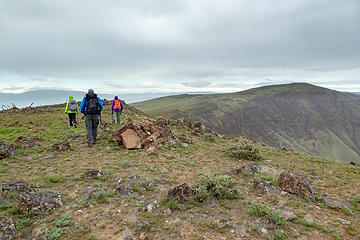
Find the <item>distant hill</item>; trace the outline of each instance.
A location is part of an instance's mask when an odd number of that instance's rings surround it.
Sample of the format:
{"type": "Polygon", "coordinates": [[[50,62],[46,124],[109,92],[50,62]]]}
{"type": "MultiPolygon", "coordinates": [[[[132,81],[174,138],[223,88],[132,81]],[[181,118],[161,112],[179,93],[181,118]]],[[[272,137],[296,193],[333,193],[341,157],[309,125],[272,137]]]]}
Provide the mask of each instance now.
{"type": "MultiPolygon", "coordinates": [[[[79,101],[85,96],[85,92],[77,91],[50,90],[39,90],[37,91],[30,91],[22,93],[0,93],[0,110],[2,105],[11,105],[11,103],[15,103],[19,107],[26,107],[33,103],[33,106],[50,105],[54,104],[63,103],[67,100],[69,96],[74,96],[75,99],[79,101]]],[[[128,103],[147,100],[164,96],[179,94],[180,93],[172,93],[150,93],[116,94],[104,94],[98,93],[99,97],[103,99],[113,99],[114,96],[117,95],[128,103]]]]}
{"type": "Polygon", "coordinates": [[[303,83],[290,84],[261,87],[241,92],[226,94],[188,95],[180,95],[160,98],[133,104],[137,108],[154,116],[162,116],[176,119],[182,117],[195,121],[200,121],[210,128],[220,133],[248,137],[254,140],[279,148],[288,148],[298,152],[304,153],[344,162],[352,161],[360,163],[360,96],[354,94],[340,92],[303,83]]]}

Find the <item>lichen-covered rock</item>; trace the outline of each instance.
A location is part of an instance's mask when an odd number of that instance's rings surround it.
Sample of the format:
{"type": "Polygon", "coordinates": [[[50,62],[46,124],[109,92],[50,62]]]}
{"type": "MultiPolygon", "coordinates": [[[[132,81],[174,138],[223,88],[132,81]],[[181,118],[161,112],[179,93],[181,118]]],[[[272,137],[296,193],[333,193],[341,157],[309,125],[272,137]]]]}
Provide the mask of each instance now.
{"type": "Polygon", "coordinates": [[[21,193],[18,195],[18,199],[20,203],[21,208],[28,211],[30,210],[41,211],[48,211],[62,206],[63,204],[61,198],[61,193],[51,192],[45,193],[37,192],[35,193],[21,193]]]}
{"type": "Polygon", "coordinates": [[[252,163],[247,163],[242,166],[241,168],[241,172],[244,174],[255,174],[259,172],[260,170],[260,165],[258,163],[250,162],[252,163]]]}
{"type": "Polygon", "coordinates": [[[12,144],[8,144],[7,142],[0,140],[0,160],[8,157],[12,157],[12,156],[16,155],[17,151],[13,145],[12,144]]]}
{"type": "Polygon", "coordinates": [[[168,191],[168,196],[166,197],[170,200],[171,200],[182,203],[188,200],[189,200],[192,195],[192,191],[190,187],[187,183],[184,183],[168,191]]]}
{"type": "Polygon", "coordinates": [[[0,217],[0,240],[9,240],[13,239],[13,238],[17,231],[15,226],[12,220],[9,218],[2,216],[4,217],[0,217]]]}
{"type": "Polygon", "coordinates": [[[273,183],[265,181],[261,179],[255,179],[254,182],[254,188],[264,194],[272,194],[270,195],[278,194],[279,192],[275,187],[273,184],[273,183]]]}
{"type": "Polygon", "coordinates": [[[104,175],[98,170],[93,169],[85,171],[84,175],[84,179],[87,180],[88,180],[104,175]]]}
{"type": "Polygon", "coordinates": [[[315,199],[311,184],[310,183],[307,177],[297,172],[292,170],[288,170],[281,173],[279,177],[279,185],[281,189],[292,194],[308,197],[313,200],[315,199]]]}
{"type": "Polygon", "coordinates": [[[291,221],[297,218],[297,216],[293,213],[292,209],[286,206],[279,206],[281,207],[276,207],[275,210],[278,211],[279,211],[281,217],[282,216],[285,220],[290,221],[291,221]]]}
{"type": "Polygon", "coordinates": [[[146,220],[136,220],[134,223],[135,230],[138,231],[149,231],[151,226],[151,222],[146,220]]]}
{"type": "Polygon", "coordinates": [[[70,150],[70,146],[71,147],[69,143],[67,142],[63,142],[61,143],[57,143],[52,146],[52,148],[54,151],[63,152],[61,151],[66,151],[70,150]]]}
{"type": "Polygon", "coordinates": [[[37,141],[40,139],[34,138],[28,138],[21,136],[19,137],[15,140],[15,144],[20,148],[25,149],[31,148],[37,146],[37,141]]]}
{"type": "Polygon", "coordinates": [[[352,208],[352,204],[348,201],[344,199],[339,198],[325,197],[324,196],[323,201],[328,207],[333,208],[345,209],[346,208],[350,209],[352,208]]]}
{"type": "Polygon", "coordinates": [[[14,192],[19,193],[28,191],[29,189],[26,183],[22,181],[18,181],[16,182],[7,182],[3,184],[2,185],[2,192],[14,192]]]}

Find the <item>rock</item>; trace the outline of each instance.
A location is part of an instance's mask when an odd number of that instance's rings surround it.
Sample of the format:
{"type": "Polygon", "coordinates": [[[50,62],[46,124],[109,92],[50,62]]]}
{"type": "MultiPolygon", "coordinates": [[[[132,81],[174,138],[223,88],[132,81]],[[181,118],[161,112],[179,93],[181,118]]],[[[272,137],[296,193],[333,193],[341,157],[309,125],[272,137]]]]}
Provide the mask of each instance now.
{"type": "Polygon", "coordinates": [[[122,133],[120,135],[123,143],[127,149],[136,149],[141,148],[141,144],[140,139],[136,133],[135,130],[131,129],[127,129],[122,133]]]}
{"type": "Polygon", "coordinates": [[[323,201],[328,207],[333,208],[345,209],[346,208],[350,209],[352,208],[352,204],[349,201],[339,198],[324,197],[323,200],[323,201]]]}
{"type": "Polygon", "coordinates": [[[25,210],[48,211],[62,206],[63,204],[61,199],[61,195],[58,193],[53,192],[50,192],[46,193],[21,193],[17,196],[20,202],[21,208],[25,210]]]}
{"type": "Polygon", "coordinates": [[[141,233],[139,237],[139,240],[143,240],[147,239],[147,237],[145,233],[141,233]]]}
{"type": "Polygon", "coordinates": [[[308,214],[304,216],[304,220],[308,222],[314,222],[314,218],[310,215],[308,214]]]}
{"type": "Polygon", "coordinates": [[[233,228],[233,232],[240,236],[242,240],[242,238],[248,239],[248,237],[250,237],[251,230],[248,226],[247,228],[244,224],[235,224],[231,227],[233,228]]]}
{"type": "Polygon", "coordinates": [[[20,148],[25,149],[31,148],[37,146],[36,139],[32,139],[23,137],[24,136],[20,136],[15,140],[15,144],[20,148]]]}
{"type": "Polygon", "coordinates": [[[178,138],[180,142],[190,144],[194,141],[190,138],[190,137],[184,134],[183,134],[178,137],[178,138]]]}
{"type": "Polygon", "coordinates": [[[163,213],[163,215],[168,216],[170,216],[172,212],[170,208],[167,208],[163,213]]]}
{"type": "Polygon", "coordinates": [[[56,154],[55,153],[51,153],[43,157],[43,159],[49,159],[56,158],[56,154]]]}
{"type": "Polygon", "coordinates": [[[2,184],[2,192],[6,193],[7,192],[13,192],[20,193],[28,191],[29,189],[26,183],[22,181],[17,181],[19,182],[9,182],[2,184]]]}
{"type": "Polygon", "coordinates": [[[337,218],[340,223],[344,225],[351,225],[351,221],[346,220],[341,218],[337,218]]]}
{"type": "Polygon", "coordinates": [[[62,143],[57,143],[52,146],[52,149],[55,151],[61,152],[62,151],[66,151],[70,150],[70,144],[67,142],[60,142],[62,143]]]}
{"type": "Polygon", "coordinates": [[[291,221],[297,218],[297,217],[293,212],[291,208],[284,206],[279,206],[281,207],[276,207],[275,209],[277,212],[278,210],[280,214],[285,220],[290,221],[291,221]]]}
{"type": "Polygon", "coordinates": [[[241,173],[246,174],[255,174],[259,172],[260,170],[260,165],[258,163],[250,162],[252,163],[247,163],[242,166],[241,169],[241,173]]]}
{"type": "Polygon", "coordinates": [[[220,229],[225,228],[229,225],[229,221],[228,221],[224,219],[216,219],[213,221],[213,225],[220,229]]]}
{"type": "Polygon", "coordinates": [[[84,179],[87,180],[88,180],[104,175],[98,170],[93,169],[85,171],[84,175],[84,179]]]}
{"type": "Polygon", "coordinates": [[[147,119],[140,123],[140,126],[146,131],[151,131],[151,128],[153,124],[153,122],[147,119]]]}
{"type": "Polygon", "coordinates": [[[84,214],[83,210],[77,210],[77,212],[76,210],[74,214],[77,216],[80,216],[84,215],[84,214]]]}
{"type": "Polygon", "coordinates": [[[281,189],[290,193],[302,196],[304,196],[308,197],[313,200],[315,199],[314,196],[312,188],[309,181],[307,177],[297,172],[292,170],[288,170],[281,173],[279,177],[279,185],[281,189]]]}
{"type": "Polygon", "coordinates": [[[188,144],[186,143],[181,143],[181,147],[186,148],[188,147],[188,144]]]}
{"type": "Polygon", "coordinates": [[[1,217],[0,218],[0,239],[3,240],[9,240],[13,239],[13,238],[17,231],[13,222],[11,219],[3,216],[1,217]]]}
{"type": "Polygon", "coordinates": [[[254,182],[254,188],[264,194],[272,194],[270,195],[278,194],[279,192],[275,187],[273,184],[273,183],[265,181],[261,179],[255,179],[254,182]]]}
{"type": "Polygon", "coordinates": [[[17,154],[17,150],[15,148],[12,144],[8,144],[7,142],[0,140],[0,160],[9,157],[11,157],[17,154]]]}
{"type": "Polygon", "coordinates": [[[156,147],[152,146],[151,146],[146,150],[147,154],[152,155],[152,154],[156,154],[158,150],[157,149],[156,147]]]}
{"type": "Polygon", "coordinates": [[[159,206],[157,201],[155,200],[153,201],[146,201],[143,206],[143,211],[146,211],[151,212],[156,208],[159,206]]]}
{"type": "Polygon", "coordinates": [[[115,191],[122,196],[128,196],[132,194],[133,192],[133,184],[130,182],[124,182],[120,183],[115,187],[115,191]]]}
{"type": "Polygon", "coordinates": [[[151,222],[144,220],[138,220],[134,222],[134,226],[136,231],[149,231],[151,226],[151,222]]]}
{"type": "Polygon", "coordinates": [[[132,235],[128,235],[124,237],[123,240],[135,240],[135,239],[132,235]]]}
{"type": "Polygon", "coordinates": [[[245,163],[241,168],[237,168],[224,173],[222,174],[225,175],[239,175],[240,173],[247,174],[255,174],[259,172],[260,170],[260,165],[257,163],[245,163]]]}
{"type": "Polygon", "coordinates": [[[182,203],[188,200],[189,200],[192,195],[192,191],[190,187],[187,183],[184,183],[168,191],[168,194],[167,198],[174,201],[182,203]]]}

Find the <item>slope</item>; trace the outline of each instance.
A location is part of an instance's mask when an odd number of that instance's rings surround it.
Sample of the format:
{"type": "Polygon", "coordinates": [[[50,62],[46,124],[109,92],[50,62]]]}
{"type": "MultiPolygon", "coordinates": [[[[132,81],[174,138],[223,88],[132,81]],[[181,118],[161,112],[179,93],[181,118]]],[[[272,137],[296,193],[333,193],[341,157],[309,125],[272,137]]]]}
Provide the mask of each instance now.
{"type": "Polygon", "coordinates": [[[299,152],[343,162],[360,162],[360,97],[353,94],[339,92],[303,83],[293,83],[295,84],[276,85],[252,89],[241,92],[226,94],[200,95],[193,96],[187,95],[170,96],[133,104],[136,107],[152,116],[162,116],[175,119],[182,117],[194,121],[200,121],[210,128],[220,133],[238,136],[245,136],[251,139],[279,148],[289,148],[299,152]]]}

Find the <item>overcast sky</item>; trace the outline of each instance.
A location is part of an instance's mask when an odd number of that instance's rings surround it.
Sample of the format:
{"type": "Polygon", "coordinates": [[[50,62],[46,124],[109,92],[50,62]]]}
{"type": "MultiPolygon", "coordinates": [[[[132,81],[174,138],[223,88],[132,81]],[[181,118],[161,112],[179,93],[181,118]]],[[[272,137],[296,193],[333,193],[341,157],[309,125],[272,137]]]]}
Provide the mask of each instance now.
{"type": "Polygon", "coordinates": [[[360,0],[139,0],[0,0],[0,92],[19,92],[42,88],[82,90],[93,88],[98,92],[189,92],[194,91],[231,92],[264,85],[295,82],[306,82],[343,91],[360,91],[360,0]]]}

